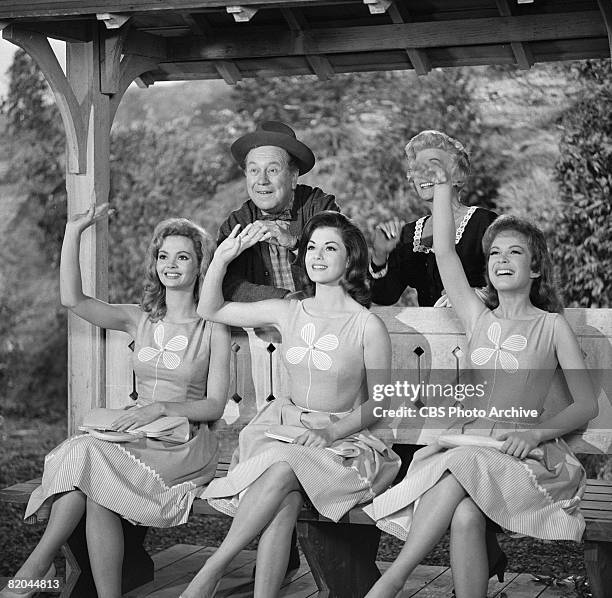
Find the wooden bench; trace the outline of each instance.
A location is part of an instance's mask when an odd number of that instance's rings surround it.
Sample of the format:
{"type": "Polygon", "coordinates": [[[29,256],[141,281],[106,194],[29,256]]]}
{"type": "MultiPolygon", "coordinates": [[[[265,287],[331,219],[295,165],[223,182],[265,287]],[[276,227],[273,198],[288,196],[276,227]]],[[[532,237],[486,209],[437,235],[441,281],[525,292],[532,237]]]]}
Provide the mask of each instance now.
{"type": "MultiPolygon", "coordinates": [[[[303,509],[298,522],[298,538],[322,597],[350,598],[363,596],[379,575],[375,562],[380,534],[370,518],[357,506],[336,524],[309,509],[303,509]]],[[[465,355],[466,339],[452,310],[428,308],[374,308],[383,319],[392,337],[394,370],[427,382],[432,370],[445,372],[450,382],[456,381],[461,374],[465,355]]],[[[600,413],[585,430],[568,438],[573,450],[580,454],[610,454],[612,450],[612,381],[608,369],[612,361],[612,310],[568,309],[566,315],[578,338],[598,394],[600,413]]],[[[271,397],[281,393],[282,377],[277,370],[278,353],[275,342],[270,342],[267,353],[259,357],[253,371],[248,336],[238,329],[232,336],[232,363],[228,405],[223,418],[215,426],[220,443],[222,457],[216,474],[224,476],[240,430],[256,413],[255,390],[260,397],[271,397]]],[[[612,481],[589,480],[581,508],[588,524],[584,536],[585,564],[594,598],[606,598],[612,585],[612,481]]],[[[132,389],[132,375],[129,365],[128,336],[111,331],[107,336],[107,406],[116,407],[129,403],[132,389]]],[[[380,421],[374,429],[377,435],[391,443],[406,444],[428,444],[439,431],[422,426],[422,420],[416,419],[406,426],[388,418],[380,421]]],[[[37,481],[31,481],[0,491],[0,501],[26,502],[37,481]]],[[[551,391],[547,404],[550,410],[560,409],[568,397],[562,381],[558,381],[551,391]]],[[[193,507],[194,514],[222,516],[204,501],[196,500],[193,507]]],[[[426,397],[418,397],[415,404],[426,404],[426,397]]]]}

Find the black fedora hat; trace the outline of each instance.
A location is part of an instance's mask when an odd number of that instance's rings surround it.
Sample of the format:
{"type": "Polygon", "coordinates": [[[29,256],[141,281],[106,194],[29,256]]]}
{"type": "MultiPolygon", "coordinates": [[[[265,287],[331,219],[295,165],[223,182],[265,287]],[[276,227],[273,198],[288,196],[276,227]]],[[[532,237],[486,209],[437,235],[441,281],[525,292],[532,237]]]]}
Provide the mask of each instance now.
{"type": "Polygon", "coordinates": [[[315,156],[308,146],[297,140],[295,133],[288,125],[278,121],[267,121],[260,124],[255,131],[242,136],[231,145],[231,152],[236,161],[243,167],[248,152],[254,148],[264,146],[275,146],[286,150],[295,160],[299,168],[299,175],[305,174],[313,168],[315,161],[315,156]]]}

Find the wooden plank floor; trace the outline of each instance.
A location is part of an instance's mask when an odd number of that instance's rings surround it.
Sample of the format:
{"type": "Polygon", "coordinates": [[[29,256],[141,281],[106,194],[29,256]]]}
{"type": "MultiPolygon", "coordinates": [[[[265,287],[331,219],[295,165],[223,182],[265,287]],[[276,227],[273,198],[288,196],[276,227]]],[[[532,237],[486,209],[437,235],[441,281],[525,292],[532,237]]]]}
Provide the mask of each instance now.
{"type": "MultiPolygon", "coordinates": [[[[193,545],[179,544],[158,553],[153,557],[156,572],[154,581],[127,594],[123,598],[177,598],[181,592],[214,549],[193,545]]],[[[503,584],[492,580],[489,585],[488,598],[575,598],[575,591],[570,587],[548,587],[535,582],[530,574],[507,573],[503,584]]],[[[452,586],[450,568],[420,565],[410,578],[398,598],[449,598],[452,586]]],[[[217,593],[217,598],[252,598],[253,587],[251,575],[255,560],[255,551],[242,551],[226,574],[217,593]]],[[[285,580],[280,594],[281,598],[315,598],[317,594],[316,584],[302,555],[301,567],[285,580]]],[[[383,572],[390,564],[386,562],[378,562],[379,567],[383,572]]]]}

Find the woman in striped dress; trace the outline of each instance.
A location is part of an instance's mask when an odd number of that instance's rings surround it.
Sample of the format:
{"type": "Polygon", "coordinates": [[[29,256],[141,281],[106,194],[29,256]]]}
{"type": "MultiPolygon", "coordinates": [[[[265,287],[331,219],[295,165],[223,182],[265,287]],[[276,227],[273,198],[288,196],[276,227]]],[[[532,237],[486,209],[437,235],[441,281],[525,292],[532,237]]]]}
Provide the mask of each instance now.
{"type": "Polygon", "coordinates": [[[232,526],[220,547],[208,560],[181,597],[211,598],[227,564],[261,531],[258,548],[254,594],[255,598],[275,598],[286,570],[291,535],[305,496],[320,513],[336,522],[356,504],[366,502],[390,485],[399,468],[399,458],[366,428],[376,421],[369,391],[373,384],[386,382],[390,369],[391,351],[389,335],[381,319],[368,311],[367,248],[362,232],[343,215],[325,210],[311,218],[304,228],[298,251],[298,263],[307,274],[313,296],[301,301],[277,299],[251,303],[223,302],[221,285],[228,263],[255,242],[275,241],[249,224],[238,234],[239,226],[219,245],[205,279],[198,311],[202,317],[229,324],[251,327],[274,326],[283,334],[283,359],[289,375],[290,396],[274,399],[244,428],[227,477],[214,480],[202,494],[215,508],[234,517],[232,526]],[[274,427],[292,426],[295,436],[290,444],[267,436],[265,432],[274,427]]]}
{"type": "MultiPolygon", "coordinates": [[[[41,485],[31,496],[24,516],[31,521],[50,518],[40,541],[16,575],[16,579],[41,579],[53,575],[53,558],[85,513],[87,542],[93,576],[99,598],[120,598],[123,551],[122,517],[136,524],[161,527],[175,526],[185,522],[197,489],[214,477],[217,461],[217,441],[207,424],[218,419],[224,410],[229,374],[229,332],[225,326],[204,321],[196,313],[199,284],[210,262],[214,243],[205,231],[188,220],[175,218],[161,222],[157,227],[147,253],[144,293],[141,305],[109,304],[83,294],[78,253],[82,231],[107,215],[108,205],[104,204],[76,216],[67,223],[60,264],[60,287],[62,304],[80,317],[97,326],[127,332],[135,341],[133,367],[138,379],[138,402],[112,423],[112,436],[151,422],[164,415],[187,417],[191,427],[188,441],[176,444],[164,439],[139,438],[135,440],[113,442],[87,434],[80,434],[67,440],[47,455],[41,485]]],[[[34,591],[22,593],[7,587],[0,594],[1,598],[13,598],[33,595],[34,591]]]]}
{"type": "Polygon", "coordinates": [[[452,423],[451,433],[485,436],[480,446],[462,446],[460,435],[455,440],[456,447],[445,450],[438,442],[418,451],[404,480],[375,499],[365,510],[380,527],[406,541],[397,559],[367,594],[367,598],[394,598],[401,590],[408,576],[450,526],[451,565],[457,598],[485,598],[489,569],[486,556],[484,514],[500,526],[519,533],[545,539],[580,540],[585,524],[578,508],[585,483],[585,471],[560,436],[577,429],[597,415],[597,405],[592,385],[578,344],[565,318],[552,281],[552,267],[542,232],[527,221],[504,215],[489,226],[482,241],[487,261],[487,306],[473,294],[455,250],[451,194],[452,158],[444,151],[431,149],[422,158],[417,175],[434,186],[433,231],[436,260],[449,298],[466,330],[469,341],[468,356],[474,383],[485,389],[484,396],[466,405],[466,416],[452,423]],[[574,402],[553,416],[542,417],[544,402],[559,364],[574,402]],[[491,437],[501,441],[499,448],[490,447],[491,437]]]}

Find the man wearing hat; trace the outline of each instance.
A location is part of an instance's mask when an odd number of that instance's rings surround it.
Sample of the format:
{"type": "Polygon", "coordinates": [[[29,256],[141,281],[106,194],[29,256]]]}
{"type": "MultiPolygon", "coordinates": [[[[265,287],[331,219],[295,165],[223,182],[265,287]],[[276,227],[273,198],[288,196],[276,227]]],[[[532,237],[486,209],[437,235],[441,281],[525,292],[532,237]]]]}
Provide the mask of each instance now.
{"type": "MultiPolygon", "coordinates": [[[[340,211],[333,195],[326,194],[320,189],[297,183],[298,177],[310,171],[314,167],[315,157],[310,148],[296,138],[295,132],[282,122],[268,121],[260,124],[256,130],[237,139],[231,146],[231,154],[244,171],[249,199],[238,209],[232,212],[219,228],[218,245],[226,238],[238,223],[242,228],[253,223],[251,234],[256,240],[268,232],[273,236],[269,240],[255,243],[229,264],[223,285],[223,293],[226,300],[249,302],[272,298],[282,298],[300,289],[301,275],[291,266],[304,224],[315,214],[324,210],[340,211]]],[[[278,350],[268,354],[269,343],[274,342],[280,348],[280,337],[272,331],[248,329],[252,374],[258,411],[275,393],[278,397],[287,383],[278,350]],[[273,374],[272,389],[269,373],[273,374]]],[[[295,531],[291,543],[288,571],[299,567],[299,556],[295,531]]]]}
{"type": "Polygon", "coordinates": [[[260,242],[246,250],[229,265],[223,286],[223,292],[226,299],[236,301],[255,301],[271,298],[282,298],[290,293],[300,289],[300,275],[292,266],[293,254],[305,223],[315,214],[324,210],[340,211],[333,195],[326,194],[320,189],[297,183],[298,177],[312,169],[316,159],[310,148],[296,138],[295,132],[282,122],[270,121],[260,124],[256,130],[237,139],[231,147],[232,156],[244,170],[249,198],[240,208],[232,212],[219,228],[218,243],[222,242],[238,223],[243,228],[248,224],[253,224],[253,235],[259,235],[268,232],[273,236],[266,242],[260,242]]]}

